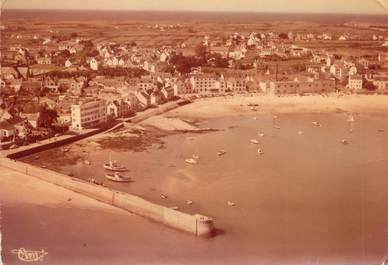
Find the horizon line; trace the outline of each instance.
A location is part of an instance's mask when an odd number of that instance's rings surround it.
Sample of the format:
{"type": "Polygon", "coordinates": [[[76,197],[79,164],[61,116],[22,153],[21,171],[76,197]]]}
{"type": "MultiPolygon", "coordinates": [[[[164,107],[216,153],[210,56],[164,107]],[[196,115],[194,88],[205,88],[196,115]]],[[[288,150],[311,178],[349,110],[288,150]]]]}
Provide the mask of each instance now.
{"type": "Polygon", "coordinates": [[[86,11],[109,12],[113,12],[111,11],[120,12],[165,12],[188,13],[246,13],[253,14],[258,13],[258,14],[262,13],[281,14],[292,14],[325,15],[369,15],[388,16],[388,14],[384,13],[364,13],[330,12],[324,12],[324,13],[312,11],[313,12],[299,12],[293,11],[289,12],[283,11],[251,11],[245,10],[239,11],[223,10],[225,11],[213,10],[166,10],[144,9],[62,9],[40,8],[3,8],[2,12],[11,11],[86,11]]]}

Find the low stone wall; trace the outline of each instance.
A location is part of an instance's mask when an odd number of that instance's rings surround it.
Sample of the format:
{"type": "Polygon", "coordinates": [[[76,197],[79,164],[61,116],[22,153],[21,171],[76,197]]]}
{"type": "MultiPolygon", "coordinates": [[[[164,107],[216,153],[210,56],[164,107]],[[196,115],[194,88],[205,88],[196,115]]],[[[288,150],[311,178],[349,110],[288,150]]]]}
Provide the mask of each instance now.
{"type": "Polygon", "coordinates": [[[76,192],[102,202],[131,212],[164,224],[173,228],[188,232],[194,235],[202,237],[209,237],[213,235],[214,228],[212,219],[198,214],[192,215],[178,211],[149,202],[139,197],[86,182],[79,179],[70,177],[50,170],[41,168],[24,163],[4,158],[0,158],[0,166],[12,169],[15,171],[31,176],[76,192]]]}

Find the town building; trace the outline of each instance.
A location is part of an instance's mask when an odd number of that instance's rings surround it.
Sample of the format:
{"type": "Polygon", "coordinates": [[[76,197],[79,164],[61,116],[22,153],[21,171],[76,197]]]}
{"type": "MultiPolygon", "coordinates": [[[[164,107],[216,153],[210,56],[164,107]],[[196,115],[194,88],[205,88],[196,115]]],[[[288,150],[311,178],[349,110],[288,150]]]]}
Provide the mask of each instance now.
{"type": "Polygon", "coordinates": [[[361,76],[357,75],[350,75],[348,79],[348,88],[352,90],[361,90],[363,86],[363,80],[361,76]]]}
{"type": "Polygon", "coordinates": [[[81,100],[76,104],[71,105],[71,120],[72,118],[71,127],[74,130],[82,130],[88,128],[96,127],[103,124],[107,121],[106,108],[106,104],[105,100],[101,99],[96,99],[92,98],[94,99],[89,99],[81,100]]]}
{"type": "Polygon", "coordinates": [[[292,81],[274,81],[270,82],[269,88],[265,83],[261,87],[266,89],[265,93],[272,94],[300,94],[309,93],[313,94],[318,93],[329,93],[334,92],[336,87],[334,79],[314,79],[310,78],[305,81],[300,81],[296,80],[292,81]]]}

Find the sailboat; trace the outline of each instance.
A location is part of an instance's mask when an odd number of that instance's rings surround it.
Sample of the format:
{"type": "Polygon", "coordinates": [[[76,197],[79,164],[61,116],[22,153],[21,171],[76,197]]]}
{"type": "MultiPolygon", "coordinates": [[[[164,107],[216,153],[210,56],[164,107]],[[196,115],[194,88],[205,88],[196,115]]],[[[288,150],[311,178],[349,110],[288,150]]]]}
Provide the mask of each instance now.
{"type": "Polygon", "coordinates": [[[347,123],[348,122],[352,123],[355,122],[355,118],[354,118],[353,114],[349,114],[347,119],[347,123]]]}

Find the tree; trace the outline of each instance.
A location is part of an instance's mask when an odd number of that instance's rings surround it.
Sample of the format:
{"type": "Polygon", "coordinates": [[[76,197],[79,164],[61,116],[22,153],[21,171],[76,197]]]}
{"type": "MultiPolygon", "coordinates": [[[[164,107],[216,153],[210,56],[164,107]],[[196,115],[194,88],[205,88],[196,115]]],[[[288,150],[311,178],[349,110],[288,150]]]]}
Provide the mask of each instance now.
{"type": "Polygon", "coordinates": [[[363,81],[363,88],[365,88],[365,89],[370,91],[374,91],[378,88],[373,84],[374,83],[365,79],[363,81]]]}
{"type": "Polygon", "coordinates": [[[279,38],[284,39],[288,39],[288,34],[287,34],[283,32],[279,34],[279,38]]]}
{"type": "Polygon", "coordinates": [[[74,32],[72,33],[71,34],[71,38],[77,38],[78,36],[79,35],[75,32],[74,32]]]}
{"type": "Polygon", "coordinates": [[[38,126],[41,127],[51,129],[53,129],[54,126],[53,125],[57,120],[58,116],[59,117],[56,110],[51,109],[46,105],[44,105],[40,107],[38,120],[37,121],[38,126]]]}
{"type": "Polygon", "coordinates": [[[195,48],[195,52],[198,57],[202,58],[206,58],[207,53],[207,49],[206,46],[202,45],[204,44],[200,44],[195,48]]]}

